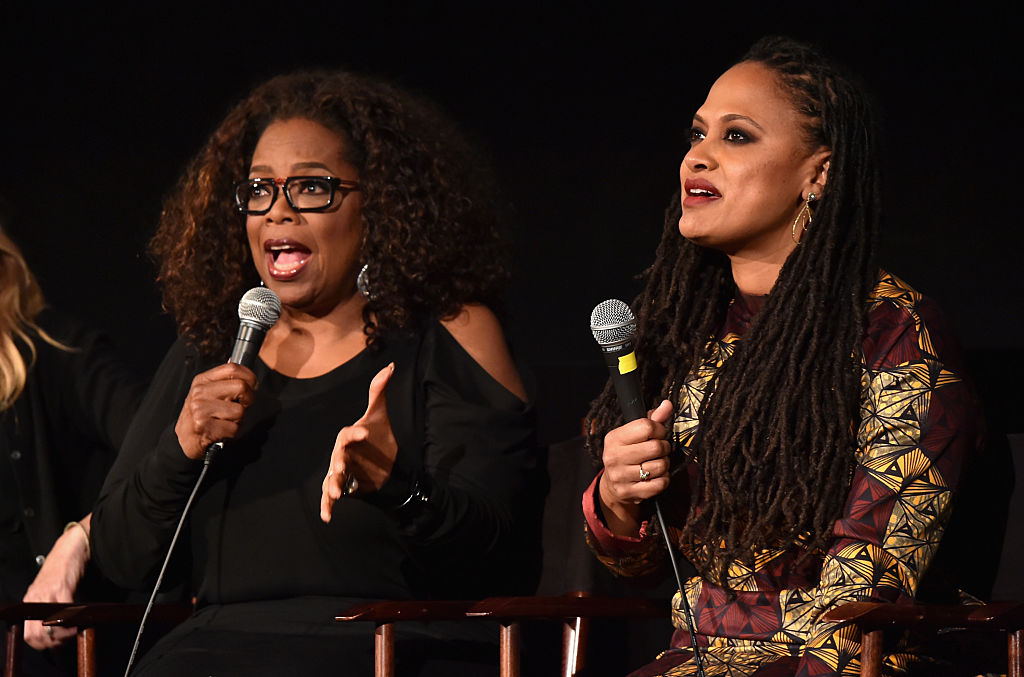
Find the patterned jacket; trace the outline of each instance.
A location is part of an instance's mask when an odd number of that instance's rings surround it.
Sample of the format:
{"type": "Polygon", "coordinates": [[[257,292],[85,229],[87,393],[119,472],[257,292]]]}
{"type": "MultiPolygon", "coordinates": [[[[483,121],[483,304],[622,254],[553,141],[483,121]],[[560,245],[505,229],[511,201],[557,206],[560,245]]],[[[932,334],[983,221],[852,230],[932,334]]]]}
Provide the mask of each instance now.
{"type": "MultiPolygon", "coordinates": [[[[803,551],[797,544],[758,552],[752,568],[733,562],[728,573],[737,596],[731,600],[721,588],[697,576],[684,584],[697,625],[698,643],[706,646],[706,675],[749,675],[777,661],[793,666],[792,675],[858,675],[859,634],[856,628],[821,622],[821,614],[836,605],[855,600],[910,602],[942,536],[963,462],[979,447],[982,415],[970,388],[961,377],[958,352],[934,304],[894,276],[883,272],[870,298],[862,356],[862,393],[857,456],[848,497],[827,549],[796,563],[803,551]]],[[[593,504],[597,478],[583,497],[588,541],[604,565],[621,576],[649,575],[666,562],[661,539],[642,528],[640,538],[617,537],[604,526],[593,504]]],[[[707,385],[731,354],[753,315],[746,303],[738,302],[731,307],[722,337],[710,346],[706,359],[690,376],[681,391],[672,433],[683,447],[689,446],[699,425],[698,415],[707,385]]],[[[902,645],[885,658],[887,673],[903,674],[918,658],[902,645]]],[[[674,651],[690,648],[677,592],[673,603],[674,651]]],[[[695,665],[687,662],[664,671],[664,675],[694,675],[695,665]]],[[[686,495],[676,495],[669,502],[690,501],[686,495]]]]}

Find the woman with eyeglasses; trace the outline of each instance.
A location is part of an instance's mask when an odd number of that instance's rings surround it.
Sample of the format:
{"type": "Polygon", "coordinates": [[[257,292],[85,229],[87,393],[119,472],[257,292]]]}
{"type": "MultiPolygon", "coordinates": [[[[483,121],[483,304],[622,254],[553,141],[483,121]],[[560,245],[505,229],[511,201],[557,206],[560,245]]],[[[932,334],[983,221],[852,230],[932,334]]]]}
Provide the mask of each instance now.
{"type": "MultiPolygon", "coordinates": [[[[614,392],[608,387],[592,408],[589,444],[605,466],[583,498],[589,541],[602,563],[623,576],[656,576],[670,569],[651,499],[661,502],[673,550],[697,569],[673,600],[671,649],[634,675],[750,675],[765,676],[858,675],[859,632],[855,626],[824,622],[823,613],[850,600],[913,601],[943,533],[963,463],[979,445],[980,414],[950,332],[934,303],[876,264],[874,247],[880,220],[876,141],[870,106],[860,88],[814,49],[784,38],[766,38],[717,79],[692,119],[688,149],[680,167],[680,189],[667,210],[662,240],[635,307],[640,340],[638,360],[645,400],[655,407],[646,417],[624,424],[614,392]]],[[[904,642],[888,648],[885,670],[900,675],[928,663],[904,642]]]]}
{"type": "MultiPolygon", "coordinates": [[[[92,541],[102,571],[123,586],[151,586],[210,443],[226,441],[197,496],[176,559],[175,577],[196,597],[196,613],[149,652],[136,671],[145,675],[215,674],[262,675],[307,674],[327,668],[334,674],[369,674],[374,647],[370,629],[337,625],[332,618],[360,600],[427,597],[469,598],[514,589],[529,558],[517,536],[531,537],[536,462],[528,391],[510,354],[497,316],[505,274],[479,163],[459,135],[431,105],[379,81],[342,72],[296,74],[271,79],[233,109],[194,160],[168,200],[152,244],[167,307],[178,323],[180,338],[161,366],[95,510],[92,541]],[[267,334],[254,370],[226,362],[237,325],[235,306],[245,290],[261,284],[278,294],[284,311],[267,334]]],[[[408,629],[410,637],[397,643],[404,669],[445,674],[451,665],[473,663],[475,645],[458,642],[443,624],[408,629]]]]}

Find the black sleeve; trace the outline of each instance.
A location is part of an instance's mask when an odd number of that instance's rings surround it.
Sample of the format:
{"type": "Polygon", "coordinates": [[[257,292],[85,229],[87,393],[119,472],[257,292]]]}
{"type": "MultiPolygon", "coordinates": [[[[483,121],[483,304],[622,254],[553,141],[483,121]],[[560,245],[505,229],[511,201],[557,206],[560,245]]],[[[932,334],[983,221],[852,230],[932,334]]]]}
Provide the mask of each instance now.
{"type": "MultiPolygon", "coordinates": [[[[417,377],[423,379],[414,388],[421,401],[422,422],[413,418],[412,429],[402,425],[393,426],[400,449],[392,477],[371,500],[392,514],[415,549],[419,560],[431,574],[435,589],[443,589],[449,583],[466,595],[467,582],[480,581],[480,594],[513,593],[529,586],[527,570],[536,569],[540,536],[539,517],[543,499],[543,465],[536,445],[533,409],[492,378],[439,323],[425,339],[417,377]],[[518,589],[502,588],[498,569],[515,574],[506,579],[519,581],[518,589]],[[480,575],[487,570],[496,575],[480,575]],[[421,455],[409,452],[418,448],[421,455]]],[[[392,420],[401,416],[389,396],[388,405],[392,420]]]]}
{"type": "MultiPolygon", "coordinates": [[[[202,466],[202,462],[189,459],[180,448],[173,427],[193,377],[192,362],[180,340],[172,347],[159,369],[127,433],[120,453],[104,484],[93,513],[91,540],[94,558],[103,573],[119,586],[134,589],[144,588],[152,583],[161,564],[180,515],[202,466]]],[[[177,547],[187,548],[187,538],[181,538],[177,547]]]]}
{"type": "Polygon", "coordinates": [[[46,309],[34,319],[39,330],[29,329],[30,343],[19,342],[23,357],[30,368],[24,390],[10,413],[15,442],[23,451],[24,460],[18,468],[20,499],[25,507],[34,508],[35,515],[23,523],[34,555],[47,553],[67,521],[81,518],[90,511],[106,474],[114,460],[144,391],[143,382],[120,358],[112,340],[56,310],[46,309]]]}
{"type": "Polygon", "coordinates": [[[70,418],[75,429],[99,442],[110,454],[108,462],[112,461],[121,444],[144,391],[143,383],[120,358],[112,341],[107,337],[51,310],[46,310],[36,320],[48,335],[62,344],[62,348],[41,345],[44,340],[41,336],[34,339],[39,353],[38,366],[43,381],[52,384],[63,396],[62,414],[70,418]]]}

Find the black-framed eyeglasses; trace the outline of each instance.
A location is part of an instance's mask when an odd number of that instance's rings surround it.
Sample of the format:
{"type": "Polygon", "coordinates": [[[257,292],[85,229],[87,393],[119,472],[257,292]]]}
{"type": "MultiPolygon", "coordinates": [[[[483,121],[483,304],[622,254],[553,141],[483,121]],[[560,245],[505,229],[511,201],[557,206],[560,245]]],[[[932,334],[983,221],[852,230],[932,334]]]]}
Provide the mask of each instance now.
{"type": "Polygon", "coordinates": [[[327,176],[294,176],[285,178],[255,178],[243,180],[235,184],[234,198],[238,212],[249,215],[262,215],[268,213],[278,196],[278,190],[282,187],[286,199],[291,208],[297,212],[320,212],[328,209],[333,205],[336,192],[341,193],[343,199],[349,192],[360,190],[360,183],[327,176]]]}

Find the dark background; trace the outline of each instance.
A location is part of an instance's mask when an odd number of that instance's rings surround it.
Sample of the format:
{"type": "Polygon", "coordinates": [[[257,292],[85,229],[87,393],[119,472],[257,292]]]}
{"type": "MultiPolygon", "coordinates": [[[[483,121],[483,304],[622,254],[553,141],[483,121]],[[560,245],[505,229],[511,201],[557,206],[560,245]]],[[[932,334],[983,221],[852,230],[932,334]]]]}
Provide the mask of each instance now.
{"type": "Polygon", "coordinates": [[[511,332],[519,352],[533,365],[548,395],[542,420],[547,437],[569,435],[604,375],[586,324],[593,305],[608,297],[630,298],[638,291],[634,276],[651,261],[669,196],[675,191],[688,123],[715,77],[763,33],[782,33],[818,43],[860,75],[876,99],[884,126],[885,220],[882,263],[944,306],[977,365],[984,391],[998,395],[1000,415],[1016,426],[1023,328],[1020,313],[1020,91],[1019,31],[1005,12],[976,2],[945,15],[926,8],[822,3],[765,6],[726,2],[572,5],[503,5],[280,2],[204,6],[173,3],[143,12],[103,6],[52,13],[3,4],[0,31],[3,52],[0,184],[7,229],[24,250],[52,305],[71,311],[113,334],[139,369],[152,370],[173,338],[173,327],[161,310],[144,249],[157,221],[162,197],[228,108],[254,85],[277,73],[301,67],[342,67],[383,76],[437,100],[490,154],[504,190],[514,241],[511,332]]]}

